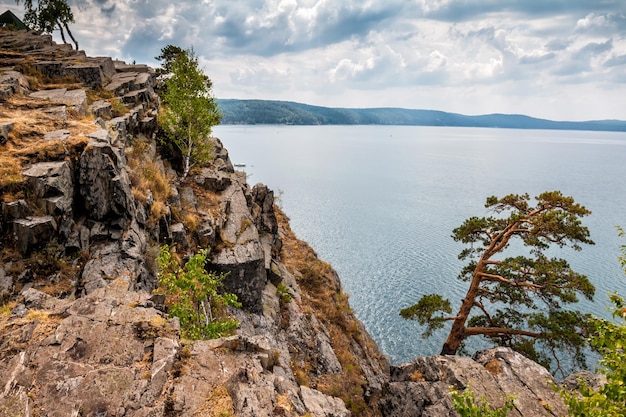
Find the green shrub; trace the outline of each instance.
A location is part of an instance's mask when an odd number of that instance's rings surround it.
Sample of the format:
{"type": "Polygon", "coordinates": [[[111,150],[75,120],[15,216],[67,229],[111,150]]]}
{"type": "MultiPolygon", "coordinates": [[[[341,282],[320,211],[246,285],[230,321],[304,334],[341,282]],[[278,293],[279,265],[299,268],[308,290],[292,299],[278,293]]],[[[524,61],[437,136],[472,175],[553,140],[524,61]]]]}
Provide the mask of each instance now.
{"type": "Polygon", "coordinates": [[[181,268],[181,263],[174,257],[171,248],[167,245],[160,247],[160,254],[157,260],[159,281],[159,287],[157,291],[166,295],[170,314],[179,318],[183,337],[190,339],[212,339],[231,335],[238,326],[238,321],[228,316],[225,311],[226,306],[241,307],[236,295],[227,293],[218,293],[225,275],[206,271],[206,266],[208,250],[204,248],[194,255],[181,268]]]}
{"type": "Polygon", "coordinates": [[[468,389],[462,392],[451,389],[450,393],[452,398],[452,402],[455,409],[460,415],[462,417],[506,417],[509,411],[514,410],[514,400],[512,397],[508,397],[502,407],[498,408],[492,408],[484,398],[479,402],[476,401],[474,392],[468,389]]]}
{"type": "Polygon", "coordinates": [[[278,284],[277,288],[276,293],[279,298],[281,303],[287,304],[287,303],[291,302],[292,298],[292,296],[290,292],[289,287],[281,283],[282,284],[278,284]]]}

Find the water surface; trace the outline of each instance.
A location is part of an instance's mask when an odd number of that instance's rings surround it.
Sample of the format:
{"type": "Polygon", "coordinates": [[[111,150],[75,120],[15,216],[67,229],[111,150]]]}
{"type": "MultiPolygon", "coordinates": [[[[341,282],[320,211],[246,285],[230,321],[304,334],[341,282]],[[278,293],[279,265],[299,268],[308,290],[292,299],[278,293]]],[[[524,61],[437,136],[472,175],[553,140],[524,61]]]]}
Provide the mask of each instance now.
{"type": "MultiPolygon", "coordinates": [[[[614,226],[625,226],[626,188],[626,133],[397,126],[218,126],[213,130],[229,151],[233,163],[244,164],[251,185],[261,181],[280,194],[281,205],[290,218],[293,230],[338,271],[345,291],[350,294],[350,304],[384,352],[395,362],[407,361],[418,355],[437,355],[447,333],[443,330],[427,340],[421,339],[418,323],[402,320],[398,314],[400,309],[416,302],[422,294],[442,292],[458,307],[467,287],[456,278],[463,264],[456,258],[463,246],[450,239],[451,231],[469,217],[486,215],[484,204],[486,196],[528,192],[532,197],[544,191],[560,190],[594,212],[583,221],[589,228],[596,245],[585,247],[582,252],[567,251],[561,255],[569,260],[575,270],[587,274],[597,288],[596,301],[580,303],[581,310],[606,317],[607,292],[617,290],[626,293],[625,278],[617,260],[621,243],[614,226]]],[[[477,348],[482,345],[476,339],[471,346],[477,348]]]]}

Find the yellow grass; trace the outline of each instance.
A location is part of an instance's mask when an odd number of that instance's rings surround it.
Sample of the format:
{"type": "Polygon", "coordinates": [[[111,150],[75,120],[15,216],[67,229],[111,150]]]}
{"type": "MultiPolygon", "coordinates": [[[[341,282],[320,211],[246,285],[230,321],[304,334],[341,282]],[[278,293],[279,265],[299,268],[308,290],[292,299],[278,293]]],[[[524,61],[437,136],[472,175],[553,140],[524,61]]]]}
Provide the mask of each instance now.
{"type": "MultiPolygon", "coordinates": [[[[275,210],[283,243],[281,254],[281,260],[292,272],[296,278],[302,291],[302,309],[312,313],[323,323],[330,333],[331,344],[344,372],[338,375],[317,375],[310,373],[307,358],[297,358],[292,361],[292,367],[297,380],[303,384],[313,386],[326,394],[341,398],[354,415],[365,416],[376,416],[375,407],[367,404],[364,395],[364,388],[367,382],[356,355],[352,348],[353,343],[357,343],[363,351],[380,363],[385,363],[385,360],[375,344],[355,317],[348,303],[348,296],[341,291],[336,274],[328,263],[320,260],[314,250],[305,242],[298,239],[289,227],[288,218],[276,205],[275,210]]],[[[370,398],[370,402],[375,402],[376,398],[370,398]]]]}
{"type": "Polygon", "coordinates": [[[69,111],[66,121],[43,112],[52,105],[48,101],[19,96],[13,96],[3,104],[0,110],[0,121],[8,120],[14,122],[14,127],[6,144],[0,148],[0,189],[9,189],[22,181],[21,171],[29,164],[43,161],[60,160],[67,158],[76,158],[82,151],[88,141],[85,135],[98,129],[91,117],[74,117],[69,111]],[[66,128],[71,133],[66,141],[47,141],[43,139],[45,133],[66,128]]]}

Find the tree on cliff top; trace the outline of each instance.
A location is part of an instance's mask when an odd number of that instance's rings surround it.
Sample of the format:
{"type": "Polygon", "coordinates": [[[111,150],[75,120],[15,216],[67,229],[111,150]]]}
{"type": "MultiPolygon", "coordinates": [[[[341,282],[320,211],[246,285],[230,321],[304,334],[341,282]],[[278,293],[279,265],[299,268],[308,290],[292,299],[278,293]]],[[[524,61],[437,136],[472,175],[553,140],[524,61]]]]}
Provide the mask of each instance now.
{"type": "MultiPolygon", "coordinates": [[[[66,0],[36,0],[36,4],[33,4],[33,0],[23,0],[26,11],[24,17],[24,23],[28,25],[31,29],[45,33],[52,33],[55,29],[59,29],[63,42],[67,43],[65,37],[65,30],[74,43],[76,50],[80,49],[78,43],[69,28],[68,23],[74,23],[74,18],[73,13],[66,0]]],[[[19,6],[22,0],[15,0],[19,6]]]]}
{"type": "Polygon", "coordinates": [[[164,80],[164,87],[160,93],[163,104],[160,122],[166,136],[165,141],[175,146],[182,154],[183,166],[180,181],[184,180],[193,166],[210,162],[212,148],[210,138],[213,126],[219,124],[221,117],[216,100],[212,95],[212,82],[199,67],[197,57],[191,48],[181,53],[175,54],[169,64],[169,77],[164,80]]]}
{"type": "Polygon", "coordinates": [[[587,227],[581,225],[580,218],[590,214],[589,210],[557,191],[543,193],[536,197],[536,206],[530,206],[528,194],[520,195],[511,194],[499,199],[494,196],[487,198],[485,206],[495,214],[488,217],[471,217],[453,231],[452,239],[470,245],[459,254],[459,259],[470,261],[459,274],[459,279],[471,283],[457,315],[452,315],[451,303],[437,294],[424,295],[415,305],[402,309],[400,314],[403,318],[416,320],[425,327],[424,336],[430,336],[435,329],[442,328],[447,321],[452,321],[452,326],[440,354],[456,354],[468,336],[481,335],[498,345],[507,346],[546,366],[550,364],[550,356],[555,359],[556,369],[562,371],[557,351],[567,351],[579,365],[586,365],[584,356],[586,316],[578,311],[563,309],[563,305],[578,302],[578,293],[591,300],[596,290],[586,276],[575,272],[564,259],[550,258],[544,253],[553,245],[581,250],[580,243],[592,244],[587,227]],[[503,257],[503,253],[516,239],[529,249],[525,255],[503,257]]]}

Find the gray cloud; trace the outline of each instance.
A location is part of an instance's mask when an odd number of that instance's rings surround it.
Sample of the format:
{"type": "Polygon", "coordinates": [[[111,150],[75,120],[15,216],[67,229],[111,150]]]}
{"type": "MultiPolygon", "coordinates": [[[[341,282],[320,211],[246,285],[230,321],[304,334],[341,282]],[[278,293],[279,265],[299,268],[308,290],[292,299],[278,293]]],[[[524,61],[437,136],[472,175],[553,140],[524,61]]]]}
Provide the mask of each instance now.
{"type": "MultiPolygon", "coordinates": [[[[604,116],[584,98],[585,94],[602,95],[608,104],[601,110],[612,112],[612,117],[626,119],[622,103],[626,91],[624,66],[626,62],[626,13],[622,0],[379,0],[178,0],[70,0],[76,19],[73,31],[89,55],[103,55],[155,65],[154,57],[167,44],[194,48],[211,79],[218,96],[234,98],[269,98],[305,101],[318,105],[364,106],[372,99],[377,106],[421,107],[464,112],[508,112],[558,118],[600,118],[604,116]],[[547,96],[562,103],[548,107],[539,98],[547,96]],[[568,91],[576,82],[576,93],[568,91]]],[[[6,8],[17,10],[13,0],[3,0],[6,8]]]]}

